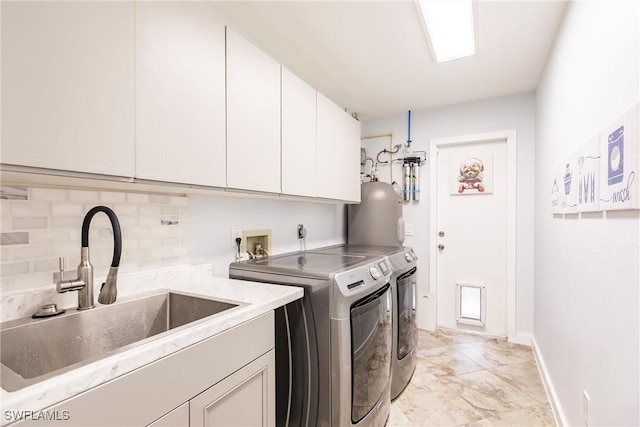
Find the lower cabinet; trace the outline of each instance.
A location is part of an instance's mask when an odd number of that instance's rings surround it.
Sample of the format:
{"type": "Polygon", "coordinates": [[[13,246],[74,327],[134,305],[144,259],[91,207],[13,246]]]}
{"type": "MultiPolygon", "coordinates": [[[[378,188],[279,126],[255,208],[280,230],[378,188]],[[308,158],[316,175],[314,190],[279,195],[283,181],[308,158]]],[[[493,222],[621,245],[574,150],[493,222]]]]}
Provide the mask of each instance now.
{"type": "Polygon", "coordinates": [[[275,375],[275,352],[272,350],[182,405],[147,426],[149,427],[192,427],[275,426],[275,375]]]}
{"type": "Polygon", "coordinates": [[[177,408],[148,425],[147,427],[185,427],[189,426],[189,402],[186,402],[177,408]]]}
{"type": "MultiPolygon", "coordinates": [[[[155,427],[218,426],[275,426],[275,355],[274,312],[269,312],[220,333],[140,368],[45,409],[49,413],[66,413],[65,419],[47,421],[46,426],[112,426],[151,426],[155,427]]],[[[42,426],[42,420],[26,419],[10,426],[42,426]]]]}
{"type": "Polygon", "coordinates": [[[275,389],[275,352],[273,350],[266,354],[202,393],[190,401],[189,426],[194,427],[255,426],[275,426],[275,396],[270,390],[275,389]]]}

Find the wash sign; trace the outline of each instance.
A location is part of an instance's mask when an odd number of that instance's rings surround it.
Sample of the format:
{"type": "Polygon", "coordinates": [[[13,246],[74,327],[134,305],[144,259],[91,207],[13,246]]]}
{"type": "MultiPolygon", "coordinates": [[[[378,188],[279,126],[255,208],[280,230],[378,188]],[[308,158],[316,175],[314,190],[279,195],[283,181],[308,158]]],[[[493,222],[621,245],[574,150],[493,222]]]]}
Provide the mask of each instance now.
{"type": "Polygon", "coordinates": [[[640,209],[640,103],[636,105],[607,126],[596,135],[584,143],[579,151],[560,164],[553,175],[551,193],[551,214],[568,214],[572,213],[640,209]]]}

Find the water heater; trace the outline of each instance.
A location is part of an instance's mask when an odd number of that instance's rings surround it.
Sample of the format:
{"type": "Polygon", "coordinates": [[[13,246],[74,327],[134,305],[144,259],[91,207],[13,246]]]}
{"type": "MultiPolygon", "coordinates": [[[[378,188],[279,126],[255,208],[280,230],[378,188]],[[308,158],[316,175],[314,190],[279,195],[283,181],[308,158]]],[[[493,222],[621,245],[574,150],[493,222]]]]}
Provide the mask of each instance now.
{"type": "Polygon", "coordinates": [[[361,203],[357,205],[348,205],[347,243],[351,245],[397,246],[402,246],[404,242],[404,221],[402,217],[402,198],[390,184],[381,182],[369,182],[361,185],[361,203]]]}

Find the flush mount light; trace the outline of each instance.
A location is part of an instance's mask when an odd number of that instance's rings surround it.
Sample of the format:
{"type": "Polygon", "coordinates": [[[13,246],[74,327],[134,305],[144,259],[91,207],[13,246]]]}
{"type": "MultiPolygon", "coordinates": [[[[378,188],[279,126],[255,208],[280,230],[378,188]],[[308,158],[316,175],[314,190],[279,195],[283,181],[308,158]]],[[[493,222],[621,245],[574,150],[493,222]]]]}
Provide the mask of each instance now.
{"type": "Polygon", "coordinates": [[[475,54],[475,45],[472,0],[417,0],[416,5],[432,47],[433,52],[438,63],[473,55],[475,54]]]}

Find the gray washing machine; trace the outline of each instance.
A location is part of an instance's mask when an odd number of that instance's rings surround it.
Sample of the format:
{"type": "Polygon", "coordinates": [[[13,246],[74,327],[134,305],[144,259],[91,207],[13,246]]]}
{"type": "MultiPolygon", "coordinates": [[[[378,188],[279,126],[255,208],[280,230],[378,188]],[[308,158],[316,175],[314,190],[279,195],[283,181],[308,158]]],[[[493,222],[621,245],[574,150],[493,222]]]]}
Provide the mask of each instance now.
{"type": "Polygon", "coordinates": [[[416,355],[417,337],[416,307],[417,289],[417,257],[412,249],[407,247],[355,245],[338,245],[308,251],[316,253],[342,255],[387,256],[392,268],[391,287],[392,294],[393,320],[392,366],[391,399],[397,398],[410,381],[415,369],[417,361],[416,355]]]}
{"type": "Polygon", "coordinates": [[[392,331],[392,300],[390,280],[392,272],[389,260],[383,256],[361,254],[351,255],[299,252],[230,264],[229,277],[233,278],[286,285],[301,286],[304,290],[304,297],[276,311],[276,422],[279,426],[384,426],[390,410],[392,331]]]}

